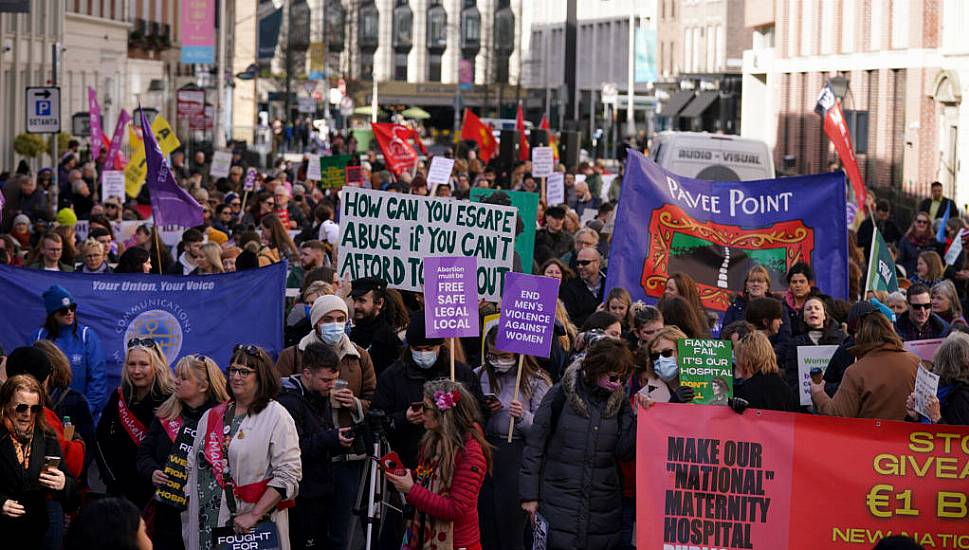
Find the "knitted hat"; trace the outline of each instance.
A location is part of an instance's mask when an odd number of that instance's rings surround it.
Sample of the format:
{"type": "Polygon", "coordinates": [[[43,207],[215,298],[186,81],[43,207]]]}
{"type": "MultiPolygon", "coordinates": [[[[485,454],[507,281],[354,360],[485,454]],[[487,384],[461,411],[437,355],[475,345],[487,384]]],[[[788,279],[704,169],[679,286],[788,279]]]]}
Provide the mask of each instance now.
{"type": "Polygon", "coordinates": [[[55,219],[59,225],[74,226],[77,224],[77,216],[73,210],[69,208],[63,208],[57,212],[55,219]]]}
{"type": "Polygon", "coordinates": [[[30,219],[27,215],[23,214],[19,214],[13,218],[13,225],[23,224],[30,225],[30,219]]]}
{"type": "Polygon", "coordinates": [[[55,284],[46,290],[43,294],[45,308],[47,315],[51,315],[56,311],[76,304],[71,294],[65,288],[55,284]]]}
{"type": "Polygon", "coordinates": [[[52,366],[48,357],[44,352],[37,348],[32,346],[22,346],[14,349],[7,358],[6,368],[8,377],[24,374],[30,375],[42,384],[48,378],[52,371],[52,366]]]}
{"type": "Polygon", "coordinates": [[[321,318],[326,314],[332,311],[341,311],[344,315],[348,315],[348,309],[344,300],[336,295],[324,295],[317,298],[313,304],[310,313],[311,326],[315,327],[321,318]]]}
{"type": "Polygon", "coordinates": [[[443,338],[428,338],[426,335],[424,311],[420,310],[412,314],[406,332],[406,339],[408,346],[429,346],[440,345],[444,343],[443,338]]]}

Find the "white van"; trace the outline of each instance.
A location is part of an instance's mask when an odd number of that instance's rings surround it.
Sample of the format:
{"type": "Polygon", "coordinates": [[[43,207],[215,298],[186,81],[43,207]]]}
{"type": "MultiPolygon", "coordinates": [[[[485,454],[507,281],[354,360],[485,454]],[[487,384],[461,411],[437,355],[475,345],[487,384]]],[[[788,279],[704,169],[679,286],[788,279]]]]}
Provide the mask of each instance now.
{"type": "Polygon", "coordinates": [[[650,152],[651,159],[665,169],[680,176],[697,179],[728,181],[771,179],[775,177],[772,156],[766,142],[729,135],[688,132],[660,132],[653,140],[650,152]]]}

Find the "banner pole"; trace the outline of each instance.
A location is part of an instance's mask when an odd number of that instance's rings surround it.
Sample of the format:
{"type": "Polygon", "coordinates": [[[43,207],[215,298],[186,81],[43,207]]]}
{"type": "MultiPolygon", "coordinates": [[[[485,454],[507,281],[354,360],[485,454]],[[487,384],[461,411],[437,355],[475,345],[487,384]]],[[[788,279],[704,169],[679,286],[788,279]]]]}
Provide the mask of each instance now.
{"type": "MultiPolygon", "coordinates": [[[[865,277],[865,290],[862,299],[867,301],[867,296],[869,289],[871,268],[872,270],[875,250],[877,243],[876,237],[877,229],[874,218],[870,217],[873,226],[869,256],[868,268],[865,277]]],[[[877,266],[876,268],[876,274],[877,272],[877,266]]]]}
{"type": "Polygon", "coordinates": [[[155,242],[156,254],[156,258],[158,262],[158,274],[164,274],[162,262],[161,249],[159,232],[158,228],[158,224],[156,223],[153,228],[155,242]]]}
{"type": "Polygon", "coordinates": [[[548,207],[547,198],[547,176],[543,176],[541,179],[541,199],[544,204],[548,207]]]}
{"type": "MultiPolygon", "coordinates": [[[[522,370],[524,358],[524,354],[519,354],[518,369],[516,375],[516,381],[513,396],[513,401],[517,401],[519,397],[520,386],[522,374],[522,370]]],[[[515,419],[513,416],[509,415],[509,427],[507,437],[507,442],[511,443],[513,438],[513,434],[515,419]]]]}
{"type": "Polygon", "coordinates": [[[239,221],[241,222],[241,218],[245,215],[245,209],[248,196],[249,192],[248,190],[245,190],[240,210],[240,217],[239,221]]]}
{"type": "Polygon", "coordinates": [[[450,352],[450,378],[452,382],[456,382],[455,367],[455,356],[454,352],[455,348],[455,337],[449,338],[450,352]]]}

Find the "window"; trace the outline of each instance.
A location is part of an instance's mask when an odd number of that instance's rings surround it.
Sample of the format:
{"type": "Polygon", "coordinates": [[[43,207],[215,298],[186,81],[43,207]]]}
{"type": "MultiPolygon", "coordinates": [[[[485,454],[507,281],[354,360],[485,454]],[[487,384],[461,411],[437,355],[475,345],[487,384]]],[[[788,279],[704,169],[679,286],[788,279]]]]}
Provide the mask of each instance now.
{"type": "Polygon", "coordinates": [[[496,52],[501,56],[509,56],[514,50],[516,34],[515,29],[515,17],[510,7],[505,7],[496,11],[494,18],[494,40],[496,52]]]}
{"type": "Polygon", "coordinates": [[[408,54],[405,52],[398,52],[394,54],[394,80],[402,81],[406,81],[408,76],[408,54]]]}
{"type": "Polygon", "coordinates": [[[374,52],[362,51],[360,55],[360,80],[370,80],[373,78],[374,60],[374,52]]]}
{"type": "Polygon", "coordinates": [[[440,54],[446,49],[447,43],[447,13],[444,7],[440,4],[440,0],[436,0],[428,7],[427,14],[427,46],[430,51],[440,54]]]}
{"type": "Polygon", "coordinates": [[[428,81],[433,82],[441,82],[442,76],[442,54],[433,52],[428,54],[428,81]]]}
{"type": "Polygon", "coordinates": [[[395,51],[400,52],[409,52],[412,46],[413,38],[412,27],[413,29],[413,13],[406,0],[398,1],[398,6],[394,8],[393,17],[393,32],[392,41],[395,51]]]}
{"type": "Polygon", "coordinates": [[[481,20],[480,13],[474,5],[474,0],[465,0],[465,7],[461,13],[461,49],[468,52],[476,53],[480,50],[481,34],[481,20]]]}
{"type": "MultiPolygon", "coordinates": [[[[374,51],[377,48],[379,39],[379,13],[376,6],[372,1],[361,6],[359,12],[359,45],[361,49],[374,51]]],[[[372,65],[372,55],[371,57],[371,67],[372,65]]]]}
{"type": "Polygon", "coordinates": [[[330,52],[339,53],[343,51],[345,39],[346,13],[340,1],[341,0],[328,0],[326,7],[326,34],[328,38],[328,48],[330,52]]]}
{"type": "Polygon", "coordinates": [[[844,110],[845,121],[848,128],[852,144],[854,145],[854,150],[856,154],[867,154],[868,144],[869,111],[862,111],[844,110]]]}

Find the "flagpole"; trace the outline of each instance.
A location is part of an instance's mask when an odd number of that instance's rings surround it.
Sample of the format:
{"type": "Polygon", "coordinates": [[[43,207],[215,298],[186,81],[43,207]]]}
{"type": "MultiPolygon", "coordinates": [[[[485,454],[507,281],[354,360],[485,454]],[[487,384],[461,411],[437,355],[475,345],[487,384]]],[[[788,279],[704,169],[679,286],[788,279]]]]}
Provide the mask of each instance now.
{"type": "Polygon", "coordinates": [[[869,290],[870,280],[870,272],[873,266],[875,248],[877,244],[876,237],[877,229],[874,218],[870,217],[873,226],[869,256],[868,268],[868,272],[865,277],[865,291],[863,296],[863,300],[867,300],[867,295],[869,290]]]}
{"type": "Polygon", "coordinates": [[[155,241],[156,255],[158,263],[158,274],[164,274],[162,262],[161,249],[158,225],[156,222],[153,227],[154,239],[155,241]]]}

